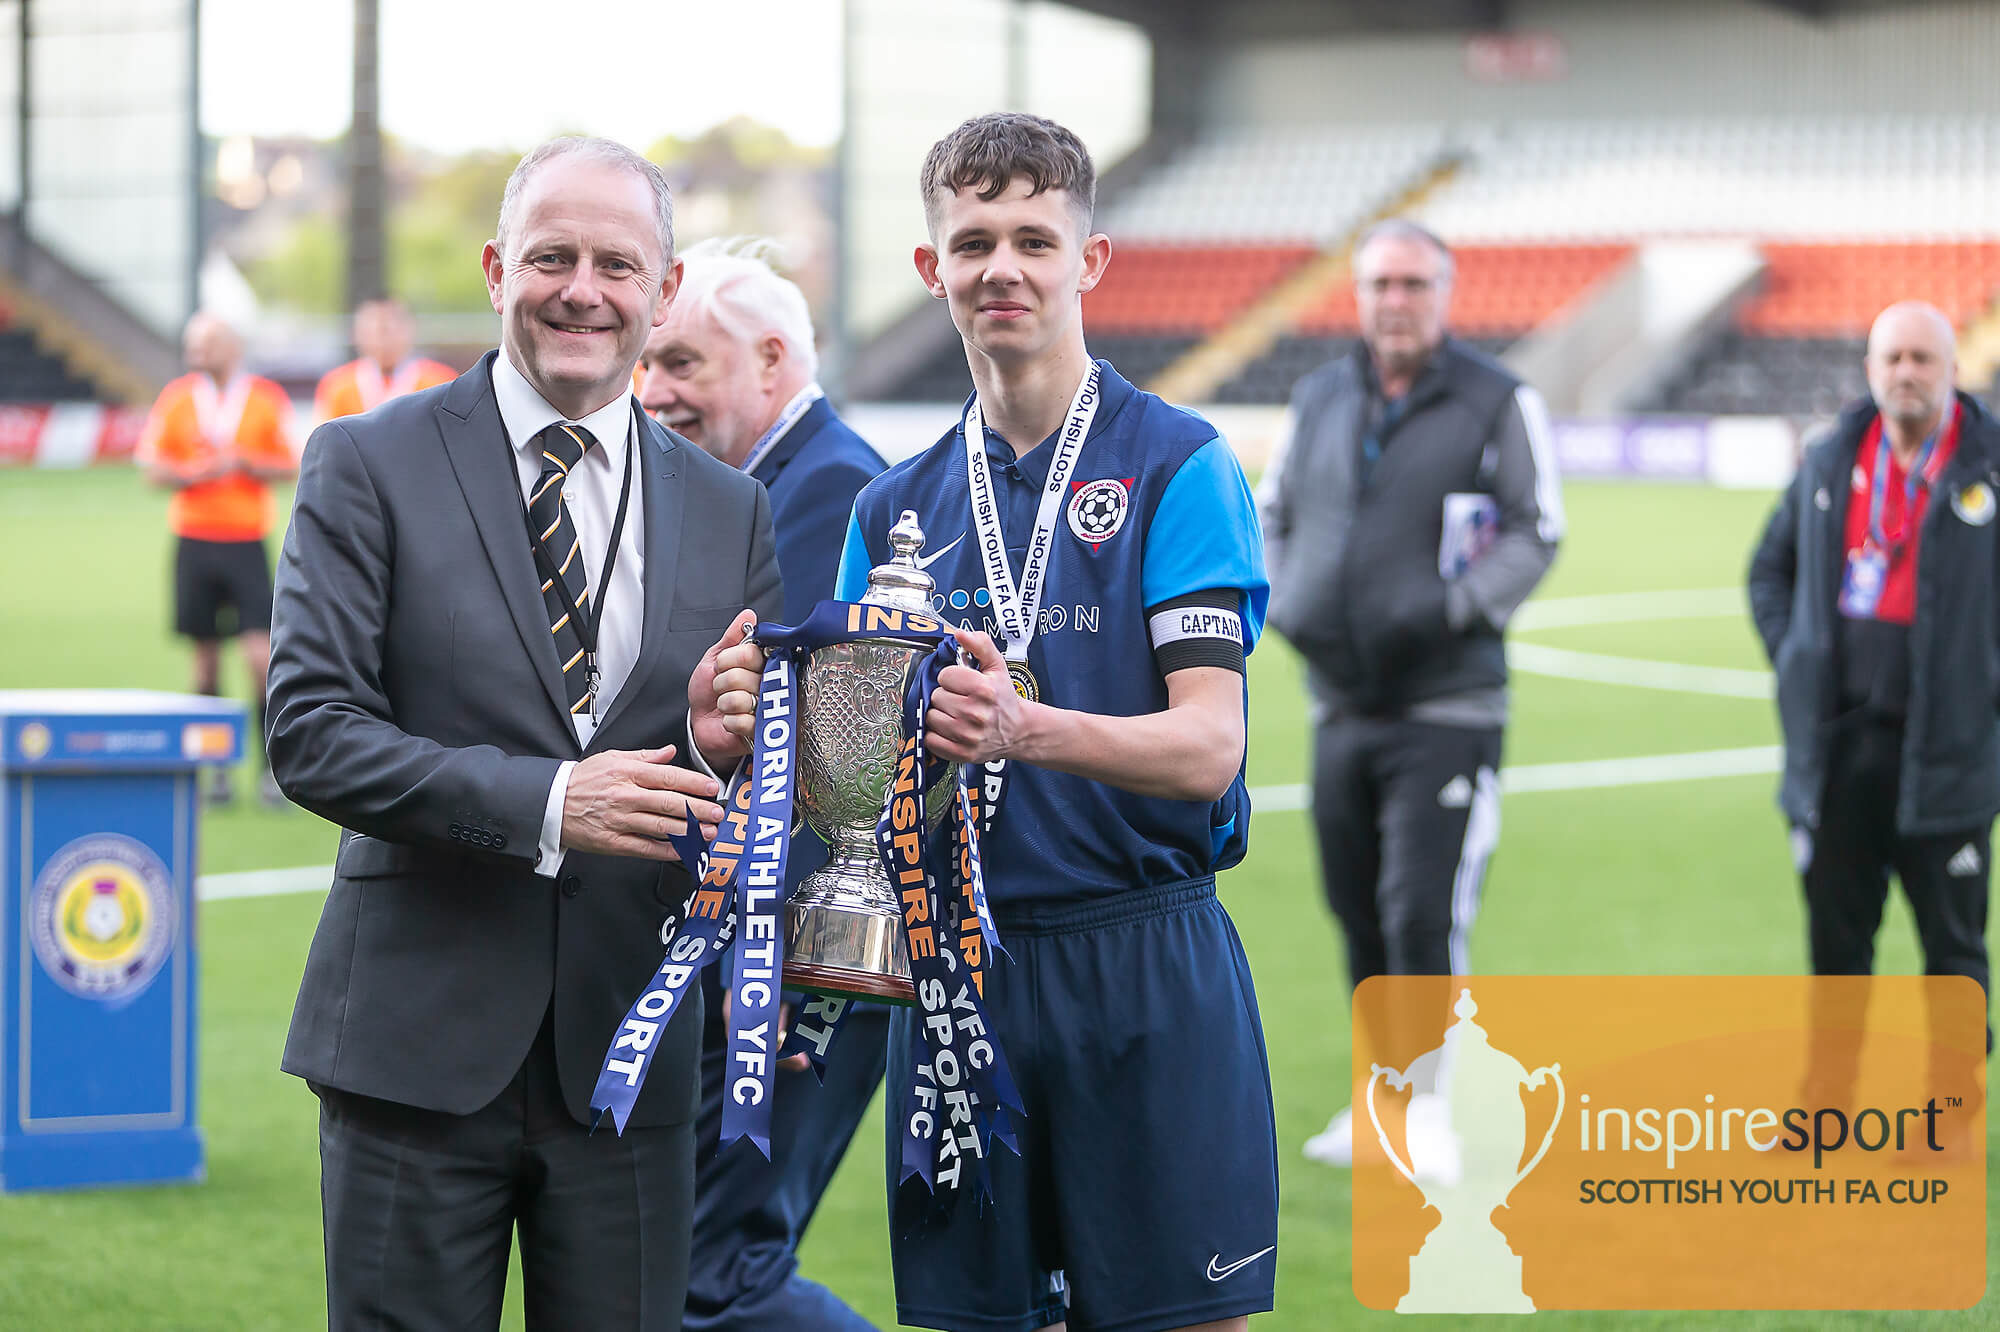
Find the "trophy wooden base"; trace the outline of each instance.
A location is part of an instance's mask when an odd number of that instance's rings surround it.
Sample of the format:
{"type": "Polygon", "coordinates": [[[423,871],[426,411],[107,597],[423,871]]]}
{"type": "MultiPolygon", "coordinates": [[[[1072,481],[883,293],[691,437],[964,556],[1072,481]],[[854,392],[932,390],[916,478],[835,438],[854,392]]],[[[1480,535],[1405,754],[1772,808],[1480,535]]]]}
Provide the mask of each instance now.
{"type": "Polygon", "coordinates": [[[787,961],[784,968],[783,988],[846,998],[910,1006],[915,1004],[914,984],[910,979],[851,969],[787,961]]]}

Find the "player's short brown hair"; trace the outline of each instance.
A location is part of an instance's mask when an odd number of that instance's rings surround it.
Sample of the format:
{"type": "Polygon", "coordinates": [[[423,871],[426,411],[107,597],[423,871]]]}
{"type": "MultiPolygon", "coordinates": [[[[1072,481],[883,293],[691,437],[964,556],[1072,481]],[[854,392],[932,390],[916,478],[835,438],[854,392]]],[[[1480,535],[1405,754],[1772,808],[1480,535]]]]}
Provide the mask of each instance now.
{"type": "Polygon", "coordinates": [[[1000,197],[1016,179],[1026,178],[1032,195],[1055,189],[1066,191],[1076,209],[1083,234],[1088,234],[1094,210],[1096,174],[1089,152],[1073,132],[1052,120],[1022,113],[1001,112],[969,118],[932,147],[923,164],[920,182],[928,230],[935,241],[943,197],[964,189],[975,189],[982,202],[1000,197]]]}

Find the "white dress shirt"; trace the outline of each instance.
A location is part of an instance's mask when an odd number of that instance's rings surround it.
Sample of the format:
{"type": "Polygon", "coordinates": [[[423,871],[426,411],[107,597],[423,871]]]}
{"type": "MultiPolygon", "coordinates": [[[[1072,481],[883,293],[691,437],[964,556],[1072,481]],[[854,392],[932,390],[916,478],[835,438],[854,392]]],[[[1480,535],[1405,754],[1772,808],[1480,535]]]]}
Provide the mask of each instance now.
{"type": "MultiPolygon", "coordinates": [[[[597,442],[563,483],[564,503],[578,534],[590,596],[603,599],[597,646],[601,691],[595,710],[571,715],[580,745],[588,745],[598,723],[628,679],[639,654],[643,631],[644,505],[645,468],[641,457],[632,458],[631,490],[610,588],[599,588],[629,452],[638,447],[632,397],[626,392],[591,414],[570,423],[586,429],[597,442]]],[[[504,347],[493,363],[495,397],[513,452],[524,503],[538,484],[545,462],[535,441],[542,429],[567,419],[547,402],[514,365],[504,347]]],[[[560,833],[567,786],[574,760],[560,766],[546,804],[535,869],[540,875],[555,876],[563,859],[560,833]]]]}

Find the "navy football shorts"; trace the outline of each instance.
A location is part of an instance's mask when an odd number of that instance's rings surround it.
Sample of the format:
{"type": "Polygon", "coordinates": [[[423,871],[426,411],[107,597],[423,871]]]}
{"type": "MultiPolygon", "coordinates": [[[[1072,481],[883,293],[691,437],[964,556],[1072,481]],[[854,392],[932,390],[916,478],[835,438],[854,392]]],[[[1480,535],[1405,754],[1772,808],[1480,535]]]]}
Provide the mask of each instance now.
{"type": "MultiPolygon", "coordinates": [[[[957,1332],[1026,1332],[1067,1319],[1071,1332],[1151,1332],[1272,1309],[1276,1266],[1278,1173],[1268,1061],[1249,967],[1233,925],[1206,878],[1076,905],[995,904],[995,923],[1012,960],[988,970],[989,1013],[1027,1111],[1017,1156],[995,1140],[989,1154],[994,1198],[982,1208],[964,1196],[946,1221],[919,1179],[898,1189],[900,1101],[892,1099],[887,1119],[892,1249],[899,1322],[957,1332]]],[[[914,1010],[899,1007],[891,1027],[888,1087],[895,1098],[910,1083],[914,1010]]]]}

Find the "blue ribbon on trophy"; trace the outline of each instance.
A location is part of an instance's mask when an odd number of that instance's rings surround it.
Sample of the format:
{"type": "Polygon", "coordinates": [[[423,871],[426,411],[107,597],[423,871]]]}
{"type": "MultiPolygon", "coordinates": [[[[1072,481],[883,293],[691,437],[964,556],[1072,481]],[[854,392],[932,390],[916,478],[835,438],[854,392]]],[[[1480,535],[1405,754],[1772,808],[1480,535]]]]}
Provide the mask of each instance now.
{"type": "MultiPolygon", "coordinates": [[[[1000,949],[985,896],[978,849],[979,788],[976,768],[959,770],[950,798],[954,846],[945,877],[955,890],[947,897],[927,860],[929,797],[949,766],[926,751],[921,723],[940,671],[959,657],[951,631],[922,608],[828,601],[817,606],[801,627],[759,626],[755,636],[768,653],[760,688],[751,755],[724,792],[725,820],[713,844],[703,847],[697,829],[674,841],[684,863],[694,867],[695,885],[678,919],[662,932],[669,952],[608,1049],[591,1105],[621,1132],[641,1087],[659,1034],[699,969],[736,941],[721,1141],[748,1137],[768,1159],[774,1068],[782,1056],[804,1049],[819,1070],[857,993],[918,1004],[918,1069],[905,1098],[903,1178],[916,1173],[942,1198],[955,1198],[967,1178],[966,1157],[979,1163],[971,1178],[986,1193],[985,1145],[994,1135],[1013,1148],[1012,1116],[1024,1112],[987,1018],[983,997],[986,964],[1000,949]],[[815,803],[799,799],[801,731],[814,743],[804,704],[809,670],[839,682],[839,671],[811,664],[816,651],[845,643],[863,651],[903,644],[895,698],[881,721],[901,721],[895,780],[886,785],[867,858],[878,883],[885,867],[902,900],[882,903],[874,923],[891,929],[907,954],[908,981],[802,963],[797,940],[790,966],[794,988],[835,990],[804,1004],[781,1051],[773,1038],[787,971],[783,892],[795,803],[812,816],[815,803]]],[[[899,558],[871,574],[871,598],[884,574],[929,582],[913,560],[922,536],[909,516],[891,537],[899,558]]],[[[798,900],[784,911],[804,920],[798,900]]]]}
{"type": "Polygon", "coordinates": [[[1016,1151],[1010,1116],[1025,1113],[984,1007],[984,962],[999,946],[984,904],[977,827],[966,784],[978,781],[975,771],[961,768],[952,800],[955,846],[951,877],[959,888],[949,913],[928,856],[924,794],[931,788],[943,763],[926,752],[923,721],[940,671],[956,657],[955,643],[921,661],[905,701],[902,743],[890,798],[877,828],[877,841],[903,902],[918,1015],[912,1082],[904,1097],[899,1184],[916,1175],[946,1204],[966,1186],[965,1162],[974,1161],[973,1189],[980,1197],[991,1193],[985,1146],[995,1136],[1016,1151]]]}
{"type": "Polygon", "coordinates": [[[730,945],[736,928],[734,877],[744,841],[750,785],[740,772],[724,794],[725,819],[714,840],[705,846],[697,828],[671,838],[684,865],[690,866],[693,886],[677,918],[670,920],[662,934],[666,949],[663,961],[629,1010],[607,1052],[591,1097],[594,1130],[608,1115],[621,1136],[641,1089],[661,1034],[674,1015],[694,978],[730,945]]]}

